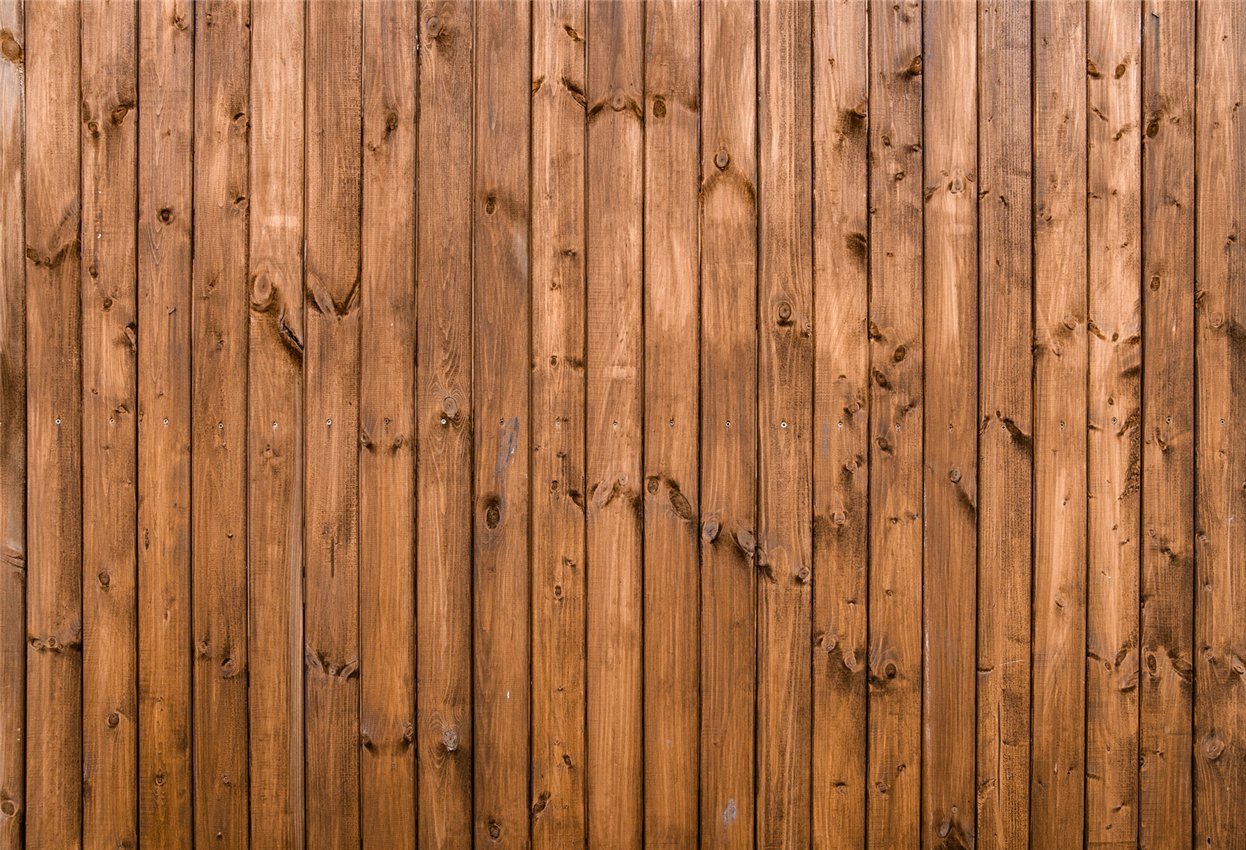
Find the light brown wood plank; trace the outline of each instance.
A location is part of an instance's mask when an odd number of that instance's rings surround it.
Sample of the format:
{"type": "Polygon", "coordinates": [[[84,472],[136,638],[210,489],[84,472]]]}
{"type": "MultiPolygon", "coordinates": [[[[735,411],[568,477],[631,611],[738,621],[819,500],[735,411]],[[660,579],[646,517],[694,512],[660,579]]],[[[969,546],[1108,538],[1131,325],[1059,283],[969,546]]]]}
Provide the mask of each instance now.
{"type": "Polygon", "coordinates": [[[191,749],[191,497],[192,153],[194,130],[194,9],[178,0],[140,3],[138,264],[138,419],[139,441],[138,476],[139,788],[139,844],[186,850],[193,844],[191,749]]]}
{"type": "Polygon", "coordinates": [[[250,302],[248,380],[248,575],[250,719],[249,746],[251,841],[255,850],[297,850],[304,841],[303,706],[303,391],[304,35],[304,6],[295,0],[268,0],[251,6],[252,48],[250,142],[250,302]]]}
{"type": "Polygon", "coordinates": [[[1139,118],[1141,106],[1140,3],[1135,0],[1095,0],[1087,5],[1088,212],[1089,358],[1087,458],[1088,506],[1088,600],[1086,690],[1086,833],[1089,846],[1136,844],[1138,808],[1138,656],[1141,339],[1140,262],[1141,171],[1139,118]]]}
{"type": "Polygon", "coordinates": [[[136,386],[137,303],[136,281],[137,123],[137,5],[131,0],[98,0],[81,6],[83,251],[81,260],[83,453],[82,457],[83,541],[83,843],[85,848],[113,848],[137,843],[138,748],[136,580],[137,477],[136,386]]]}
{"type": "Polygon", "coordinates": [[[870,18],[870,290],[869,317],[871,386],[870,393],[870,432],[869,725],[868,838],[870,846],[913,846],[919,842],[921,797],[922,575],[922,416],[922,12],[919,0],[906,0],[891,6],[872,6],[870,18]]]}
{"type": "Polygon", "coordinates": [[[1246,124],[1241,108],[1246,82],[1246,11],[1240,4],[1206,0],[1198,6],[1197,35],[1197,253],[1196,336],[1197,364],[1197,557],[1195,707],[1194,845],[1226,848],[1241,840],[1245,828],[1240,801],[1246,788],[1246,716],[1241,669],[1246,623],[1241,600],[1246,599],[1246,537],[1237,516],[1242,504],[1242,484],[1246,471],[1246,451],[1237,426],[1246,419],[1246,360],[1243,348],[1243,330],[1246,326],[1246,283],[1240,239],[1246,198],[1246,124]]]}
{"type": "Polygon", "coordinates": [[[362,254],[359,500],[361,561],[360,566],[361,760],[360,815],[363,847],[379,850],[413,850],[416,844],[415,727],[415,322],[415,175],[418,15],[415,0],[392,2],[365,1],[363,5],[363,129],[362,254]]]}
{"type": "Polygon", "coordinates": [[[75,2],[33,2],[25,9],[26,137],[25,239],[27,303],[27,528],[29,552],[26,623],[27,635],[26,777],[28,800],[25,839],[29,847],[81,848],[82,833],[82,515],[81,462],[82,442],[80,256],[81,175],[80,80],[80,8],[75,2]]]}
{"type": "Polygon", "coordinates": [[[977,843],[986,849],[1027,847],[1029,815],[1032,471],[1032,357],[1031,68],[1031,5],[1025,0],[992,0],[978,7],[979,372],[978,580],[977,843]]]}
{"type": "Polygon", "coordinates": [[[1190,0],[1143,2],[1142,53],[1143,189],[1142,530],[1141,543],[1140,842],[1147,847],[1185,847],[1192,834],[1192,754],[1194,670],[1194,452],[1195,160],[1195,4],[1190,0]]]}
{"type": "Polygon", "coordinates": [[[554,849],[582,843],[586,840],[585,741],[585,396],[585,273],[586,224],[584,216],[586,160],[585,106],[587,9],[583,0],[538,0],[532,10],[531,185],[532,374],[531,379],[532,450],[531,553],[532,703],[530,805],[532,846],[554,849]]]}
{"type": "Polygon", "coordinates": [[[474,831],[477,846],[528,847],[529,698],[530,646],[528,607],[530,580],[528,541],[529,480],[529,224],[530,6],[505,0],[489,0],[476,5],[475,136],[475,184],[472,198],[474,245],[474,409],[477,415],[474,445],[474,626],[473,655],[476,758],[474,768],[474,831]]]}
{"type": "Polygon", "coordinates": [[[472,834],[472,503],[472,222],[474,6],[463,2],[425,2],[420,8],[420,54],[418,166],[417,427],[419,440],[417,562],[417,668],[418,826],[420,847],[468,847],[472,834]]]}
{"type": "Polygon", "coordinates": [[[707,848],[751,848],[755,829],[754,738],[756,639],[757,336],[757,226],[756,21],[754,5],[730,0],[706,0],[702,3],[701,62],[701,282],[701,383],[702,607],[701,650],[701,844],[707,848]]]}
{"type": "Polygon", "coordinates": [[[648,848],[679,848],[696,844],[698,834],[698,801],[700,689],[699,474],[699,237],[698,220],[699,144],[699,8],[696,0],[656,0],[646,5],[644,215],[644,575],[644,837],[648,848]]]}

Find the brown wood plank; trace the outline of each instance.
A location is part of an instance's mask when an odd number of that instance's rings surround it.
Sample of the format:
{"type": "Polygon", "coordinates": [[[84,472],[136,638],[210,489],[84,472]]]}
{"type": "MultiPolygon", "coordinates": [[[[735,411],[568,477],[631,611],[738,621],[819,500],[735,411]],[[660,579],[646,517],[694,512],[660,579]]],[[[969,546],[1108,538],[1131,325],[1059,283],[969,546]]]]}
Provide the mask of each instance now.
{"type": "Polygon", "coordinates": [[[757,255],[756,20],[753,5],[726,0],[705,0],[702,5],[701,226],[702,335],[701,368],[702,621],[701,636],[701,843],[706,848],[751,848],[754,838],[754,734],[756,638],[757,337],[757,255]]]}
{"type": "Polygon", "coordinates": [[[356,845],[360,842],[359,519],[360,270],[362,3],[357,0],[329,0],[306,6],[306,211],[305,286],[306,356],[305,389],[305,638],[306,842],[309,847],[356,845]]]}
{"type": "Polygon", "coordinates": [[[588,841],[593,847],[641,847],[643,833],[642,656],[642,517],[643,361],[642,314],[644,173],[643,76],[644,5],[606,0],[590,0],[588,5],[587,160],[587,511],[587,741],[588,841]]]}
{"type": "Polygon", "coordinates": [[[136,279],[137,125],[137,5],[129,0],[99,0],[81,6],[83,251],[81,260],[83,453],[82,458],[83,568],[83,847],[112,848],[137,843],[138,748],[137,707],[136,537],[137,482],[136,381],[137,305],[136,279]]]}
{"type": "Polygon", "coordinates": [[[558,848],[585,843],[585,597],[585,270],[586,224],[584,218],[586,151],[585,126],[585,36],[588,15],[584,0],[538,0],[532,10],[531,199],[532,360],[531,549],[532,706],[530,803],[532,845],[541,848],[558,848]]]}
{"type": "Polygon", "coordinates": [[[1197,34],[1197,271],[1197,464],[1196,611],[1194,845],[1225,848],[1241,841],[1246,827],[1240,803],[1246,787],[1246,708],[1240,671],[1246,632],[1241,600],[1246,597],[1246,534],[1237,519],[1246,467],[1246,449],[1237,426],[1246,420],[1246,369],[1242,332],[1246,325],[1246,280],[1240,243],[1246,193],[1246,120],[1241,109],[1246,81],[1246,10],[1239,4],[1205,0],[1198,7],[1197,34]]]}
{"type": "Polygon", "coordinates": [[[810,516],[812,511],[811,450],[813,355],[811,107],[811,4],[801,1],[759,5],[759,154],[758,423],[759,457],[757,643],[757,844],[768,847],[809,845],[811,813],[811,754],[806,745],[811,733],[811,678],[812,551],[810,516]]]}
{"type": "Polygon", "coordinates": [[[26,568],[26,319],[23,151],[24,19],[22,0],[0,1],[0,120],[0,208],[13,211],[0,222],[0,562],[0,799],[0,849],[19,850],[23,847],[22,833],[25,819],[25,667],[26,645],[25,612],[26,568]]]}
{"type": "Polygon", "coordinates": [[[26,138],[26,188],[25,202],[27,313],[27,451],[28,469],[27,702],[26,777],[28,800],[25,839],[29,847],[81,848],[82,834],[82,545],[81,456],[82,444],[80,256],[80,10],[77,2],[33,2],[25,8],[26,138]]]}
{"type": "Polygon", "coordinates": [[[1144,0],[1142,54],[1143,186],[1142,535],[1141,539],[1140,842],[1147,847],[1185,847],[1192,834],[1192,784],[1194,580],[1194,344],[1195,264],[1194,180],[1195,158],[1195,4],[1190,0],[1158,3],[1144,0]]]}
{"type": "Polygon", "coordinates": [[[416,844],[415,729],[415,536],[415,193],[417,4],[412,0],[389,2],[365,0],[363,7],[363,123],[362,254],[359,499],[360,533],[361,794],[360,812],[363,847],[379,850],[413,850],[416,844]]]}
{"type": "Polygon", "coordinates": [[[870,292],[869,317],[871,386],[870,395],[870,433],[869,724],[868,839],[871,847],[913,846],[919,843],[921,797],[922,569],[922,214],[922,20],[920,2],[911,0],[886,7],[874,6],[870,18],[870,292]]]}
{"type": "Polygon", "coordinates": [[[975,835],[983,848],[1027,847],[1029,810],[1032,444],[1032,348],[1031,87],[1030,83],[1031,5],[1025,0],[992,0],[979,6],[978,66],[979,282],[979,444],[978,525],[979,537],[977,771],[978,800],[975,835]]]}
{"type": "Polygon", "coordinates": [[[225,842],[229,847],[245,848],[249,842],[247,638],[246,453],[247,415],[246,388],[248,327],[247,235],[248,217],[248,107],[249,9],[243,0],[216,0],[196,6],[193,295],[192,318],[192,621],[194,648],[192,703],[195,845],[225,842]]]}
{"type": "Polygon", "coordinates": [[[655,0],[646,5],[644,215],[644,553],[644,837],[648,848],[683,848],[697,843],[700,691],[699,498],[699,231],[697,222],[699,169],[699,8],[695,0],[655,0]]]}
{"type": "Polygon", "coordinates": [[[1032,704],[1031,841],[1037,846],[1060,846],[1083,835],[1086,539],[1086,388],[1087,384],[1086,305],[1086,142],[1085,3],[1057,0],[1034,6],[1034,240],[1035,313],[1034,444],[1035,449],[1032,704]]]}
{"type": "Polygon", "coordinates": [[[926,367],[923,390],[926,419],[924,451],[926,519],[923,619],[923,843],[927,846],[967,846],[975,833],[975,714],[966,710],[975,700],[977,556],[977,320],[978,165],[977,160],[977,5],[963,0],[924,3],[923,125],[924,143],[924,330],[926,367]]]}
{"type": "Polygon", "coordinates": [[[266,0],[251,7],[252,47],[250,141],[250,305],[248,379],[248,575],[250,718],[249,746],[251,841],[255,850],[295,850],[304,844],[303,710],[303,459],[302,390],[303,386],[304,38],[304,5],[296,0],[266,0]]]}
{"type": "Polygon", "coordinates": [[[138,403],[139,457],[138,461],[139,800],[139,844],[187,850],[193,843],[190,727],[191,723],[191,494],[192,152],[194,132],[194,11],[177,0],[140,3],[138,265],[138,403]]]}
{"type": "Polygon", "coordinates": [[[1086,836],[1092,846],[1136,844],[1138,808],[1138,634],[1141,315],[1140,291],[1141,259],[1140,1],[1134,0],[1094,0],[1087,5],[1088,212],[1089,358],[1087,460],[1088,596],[1086,700],[1086,836]]]}
{"type": "Polygon", "coordinates": [[[868,273],[868,3],[863,0],[813,4],[813,287],[815,347],[813,453],[813,603],[812,762],[812,844],[821,849],[861,847],[865,842],[867,599],[868,400],[869,364],[867,325],[868,273]]]}
{"type": "Polygon", "coordinates": [[[475,724],[474,829],[477,846],[528,847],[529,698],[530,644],[527,601],[530,595],[528,538],[529,470],[529,213],[530,6],[505,0],[487,0],[476,5],[475,136],[475,186],[473,192],[474,273],[474,408],[476,412],[474,476],[474,634],[473,651],[475,724]]]}
{"type": "Polygon", "coordinates": [[[420,55],[418,167],[418,348],[417,423],[420,451],[417,472],[418,525],[417,577],[418,672],[417,717],[419,845],[423,847],[469,847],[472,834],[472,516],[472,223],[474,6],[464,2],[426,2],[420,9],[420,55]]]}

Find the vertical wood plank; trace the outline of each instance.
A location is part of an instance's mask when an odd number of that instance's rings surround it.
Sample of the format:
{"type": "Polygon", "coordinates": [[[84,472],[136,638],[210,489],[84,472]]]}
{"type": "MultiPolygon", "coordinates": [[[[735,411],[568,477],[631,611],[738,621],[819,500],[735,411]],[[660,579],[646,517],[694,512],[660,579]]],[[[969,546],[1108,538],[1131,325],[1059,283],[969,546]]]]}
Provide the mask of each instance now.
{"type": "Polygon", "coordinates": [[[1082,837],[1084,777],[1085,594],[1087,357],[1086,338],[1086,146],[1085,3],[1059,0],[1034,5],[1034,131],[1035,423],[1032,758],[1031,789],[1031,840],[1037,846],[1058,846],[1082,837]]]}
{"type": "Polygon", "coordinates": [[[530,644],[527,603],[530,595],[528,538],[529,376],[529,220],[530,6],[505,0],[490,0],[477,4],[475,94],[475,185],[473,190],[474,276],[474,408],[476,412],[474,478],[474,637],[473,650],[475,726],[474,825],[477,846],[528,847],[529,698],[530,644]]]}
{"type": "Polygon", "coordinates": [[[296,0],[267,0],[252,4],[250,167],[250,300],[248,382],[248,574],[250,718],[249,746],[251,839],[254,850],[297,850],[304,841],[303,708],[303,427],[302,412],[304,321],[303,292],[304,132],[304,5],[296,0]]]}
{"type": "Polygon", "coordinates": [[[245,849],[249,840],[247,644],[246,480],[248,296],[247,266],[248,214],[249,4],[243,0],[211,0],[196,6],[194,192],[192,438],[193,747],[195,843],[202,846],[218,842],[245,849]]]}
{"type": "Polygon", "coordinates": [[[867,617],[868,424],[869,361],[867,328],[868,276],[868,144],[869,4],[864,0],[813,3],[813,207],[814,311],[813,546],[812,822],[812,844],[821,849],[862,847],[865,840],[867,617]]]}
{"type": "Polygon", "coordinates": [[[924,177],[924,400],[926,416],[924,451],[924,495],[926,504],[923,619],[923,843],[927,846],[968,846],[975,836],[975,716],[965,709],[974,703],[976,671],[977,519],[977,407],[978,373],[977,215],[978,195],[977,128],[977,17],[975,4],[964,0],[937,0],[924,5],[923,125],[924,177]]]}
{"type": "Polygon", "coordinates": [[[1192,835],[1192,761],[1194,521],[1194,326],[1195,8],[1193,1],[1144,2],[1142,54],[1143,104],[1143,294],[1141,620],[1140,761],[1140,842],[1149,847],[1185,847],[1192,835]]]}
{"type": "Polygon", "coordinates": [[[702,337],[701,366],[702,621],[701,642],[701,841],[704,848],[751,848],[754,838],[754,728],[756,656],[756,599],[757,377],[757,227],[756,22],[753,4],[724,0],[704,0],[702,7],[701,223],[702,337]]]}
{"type": "Polygon", "coordinates": [[[644,195],[643,60],[644,4],[591,0],[588,5],[587,172],[587,512],[587,774],[589,843],[595,847],[640,847],[643,833],[642,658],[642,370],[643,201],[644,195]]]}
{"type": "Polygon", "coordinates": [[[137,5],[131,0],[101,0],[81,5],[83,246],[81,272],[83,381],[82,394],[83,436],[82,476],[83,546],[83,845],[88,848],[113,848],[137,843],[138,745],[137,729],[136,514],[137,483],[136,382],[137,304],[136,280],[137,122],[137,5]]]}
{"type": "Polygon", "coordinates": [[[806,846],[810,839],[811,732],[811,455],[813,336],[811,110],[811,4],[800,1],[759,5],[759,155],[758,418],[759,459],[757,643],[757,843],[762,846],[806,846]]]}
{"type": "Polygon", "coordinates": [[[587,10],[584,0],[538,0],[532,11],[531,201],[532,357],[531,549],[532,704],[530,809],[532,845],[543,849],[585,843],[585,595],[585,272],[586,224],[584,216],[586,159],[585,111],[587,10]]]}
{"type": "Polygon", "coordinates": [[[1207,0],[1198,5],[1197,34],[1197,338],[1197,569],[1196,619],[1194,845],[1225,848],[1240,841],[1246,827],[1240,803],[1246,784],[1246,713],[1241,672],[1246,632],[1241,600],[1246,598],[1246,533],[1237,517],[1242,505],[1242,485],[1246,471],[1246,451],[1239,430],[1246,417],[1246,366],[1242,334],[1246,324],[1246,269],[1240,244],[1242,223],[1246,218],[1246,120],[1241,109],[1246,81],[1246,10],[1239,4],[1207,0]]]}
{"type": "Polygon", "coordinates": [[[644,555],[644,834],[647,847],[683,848],[697,843],[700,697],[699,490],[699,249],[698,208],[700,87],[699,64],[699,7],[696,0],[655,0],[646,4],[644,214],[644,555]]]}
{"type": "Polygon", "coordinates": [[[415,572],[415,195],[417,4],[413,1],[365,0],[363,7],[363,107],[362,268],[359,497],[360,531],[361,794],[360,813],[363,847],[378,850],[413,850],[416,844],[415,731],[415,572]]]}
{"type": "Polygon", "coordinates": [[[474,5],[453,0],[429,1],[420,10],[420,55],[418,171],[417,426],[420,450],[417,472],[418,525],[417,538],[418,711],[417,726],[419,841],[420,847],[469,847],[472,834],[472,456],[472,222],[474,5]]]}
{"type": "Polygon", "coordinates": [[[25,841],[32,847],[80,848],[82,836],[82,552],[81,458],[82,442],[80,256],[80,9],[76,3],[51,0],[26,6],[26,158],[27,410],[29,579],[27,589],[27,706],[26,777],[28,801],[25,841]]]}
{"type": "Polygon", "coordinates": [[[191,442],[192,208],[194,117],[194,9],[182,0],[140,3],[138,259],[138,417],[139,439],[138,478],[139,784],[139,844],[186,850],[193,844],[191,752],[191,442]]]}
{"type": "Polygon", "coordinates": [[[1093,846],[1136,844],[1138,809],[1138,673],[1140,441],[1141,313],[1140,289],[1141,257],[1140,1],[1134,0],[1093,0],[1087,5],[1088,189],[1088,334],[1089,358],[1087,460],[1088,595],[1086,701],[1086,841],[1093,846]]]}
{"type": "Polygon", "coordinates": [[[362,3],[358,0],[328,0],[307,5],[306,62],[306,231],[305,268],[306,368],[305,377],[306,513],[305,642],[307,843],[309,847],[357,845],[360,841],[359,670],[359,491],[360,295],[361,95],[362,3]]]}
{"type": "Polygon", "coordinates": [[[978,68],[979,210],[979,521],[977,783],[976,840],[983,848],[1016,848],[1028,846],[1030,713],[1032,434],[1032,348],[1031,107],[1030,62],[1032,5],[1024,0],[991,0],[979,6],[978,68]]]}
{"type": "Polygon", "coordinates": [[[0,115],[0,208],[12,211],[0,224],[0,562],[0,811],[0,849],[20,850],[25,817],[25,681],[26,632],[25,621],[26,559],[26,317],[23,142],[24,136],[24,16],[22,0],[0,1],[0,115]]]}
{"type": "Polygon", "coordinates": [[[870,409],[869,766],[868,838],[871,846],[913,846],[919,843],[921,796],[922,571],[923,565],[922,433],[923,417],[922,378],[922,13],[920,0],[905,0],[891,6],[872,6],[870,21],[870,294],[869,317],[871,386],[870,409]]]}

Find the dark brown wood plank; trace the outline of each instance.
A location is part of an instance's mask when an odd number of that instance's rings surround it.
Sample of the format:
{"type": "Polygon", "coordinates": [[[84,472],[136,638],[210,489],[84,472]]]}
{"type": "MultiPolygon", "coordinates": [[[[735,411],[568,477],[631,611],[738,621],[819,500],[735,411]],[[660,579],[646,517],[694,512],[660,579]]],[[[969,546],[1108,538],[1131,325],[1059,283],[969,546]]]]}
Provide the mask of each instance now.
{"type": "Polygon", "coordinates": [[[138,265],[138,418],[139,440],[138,478],[139,782],[139,844],[186,850],[193,844],[191,752],[191,492],[192,154],[194,130],[194,10],[174,0],[140,3],[138,265]]]}
{"type": "Polygon", "coordinates": [[[361,794],[360,812],[363,847],[378,850],[412,850],[416,846],[415,727],[415,332],[415,174],[418,5],[413,1],[365,0],[363,7],[363,127],[362,254],[359,499],[360,531],[361,794]]]}
{"type": "Polygon", "coordinates": [[[251,6],[250,229],[250,305],[248,379],[248,575],[250,718],[249,748],[251,840],[254,850],[298,850],[304,841],[303,706],[303,391],[304,35],[304,4],[295,0],[268,0],[251,6]]]}
{"type": "Polygon", "coordinates": [[[193,666],[192,713],[195,843],[200,846],[222,841],[232,847],[245,848],[249,842],[246,525],[247,346],[248,338],[248,105],[249,7],[243,0],[214,0],[196,6],[192,334],[193,373],[191,382],[193,666]]]}
{"type": "Polygon", "coordinates": [[[82,444],[80,256],[81,187],[80,68],[80,8],[76,2],[33,2],[25,8],[26,138],[25,239],[26,243],[27,435],[28,469],[27,702],[26,776],[28,800],[25,839],[29,847],[80,848],[82,836],[82,520],[81,460],[82,444]]]}
{"type": "Polygon", "coordinates": [[[1032,470],[1032,357],[1031,68],[1030,61],[1032,5],[1025,0],[989,0],[978,7],[979,328],[978,623],[977,800],[975,839],[983,848],[1017,848],[1027,846],[1029,817],[1032,470]]]}
{"type": "Polygon", "coordinates": [[[1141,307],[1139,283],[1141,272],[1141,126],[1140,2],[1136,0],[1093,0],[1087,5],[1088,215],[1089,354],[1087,460],[1088,605],[1086,687],[1086,836],[1091,846],[1136,844],[1138,813],[1138,674],[1140,447],[1141,307]]]}
{"type": "Polygon", "coordinates": [[[474,832],[477,846],[528,847],[529,698],[530,646],[528,603],[530,592],[528,539],[530,322],[529,261],[529,187],[530,5],[503,0],[485,0],[476,5],[475,136],[475,184],[472,198],[474,253],[474,380],[475,440],[473,705],[475,710],[474,832]]]}
{"type": "Polygon", "coordinates": [[[922,127],[922,14],[919,0],[908,0],[888,7],[874,7],[870,19],[870,292],[869,317],[871,386],[870,403],[869,755],[868,840],[873,847],[918,845],[921,809],[922,561],[923,500],[922,495],[922,127]]]}
{"type": "Polygon", "coordinates": [[[545,849],[584,844],[586,838],[585,757],[585,433],[585,270],[586,224],[584,216],[586,159],[585,112],[587,8],[583,0],[538,0],[532,10],[531,197],[532,362],[531,551],[532,704],[530,805],[532,845],[545,849]]]}
{"type": "Polygon", "coordinates": [[[701,636],[701,841],[704,848],[751,848],[754,838],[754,730],[756,655],[757,336],[757,226],[756,21],[754,5],[726,0],[707,0],[702,5],[701,225],[702,335],[701,366],[702,621],[701,636]]]}
{"type": "Polygon", "coordinates": [[[87,848],[113,848],[137,843],[138,748],[136,580],[137,474],[136,390],[137,296],[136,288],[137,116],[137,5],[129,0],[99,0],[81,6],[83,251],[81,263],[83,452],[82,457],[83,568],[83,845],[87,848]]]}
{"type": "Polygon", "coordinates": [[[1195,6],[1192,0],[1143,1],[1142,53],[1143,189],[1142,530],[1141,545],[1140,842],[1147,847],[1184,847],[1192,836],[1192,785],[1194,578],[1194,421],[1195,190],[1195,6]]]}
{"type": "Polygon", "coordinates": [[[695,0],[656,0],[646,5],[644,215],[644,591],[644,832],[646,847],[683,848],[697,843],[700,691],[699,495],[699,238],[698,217],[699,147],[699,8],[695,0]]]}
{"type": "Polygon", "coordinates": [[[426,2],[420,9],[420,54],[418,168],[417,428],[420,449],[417,470],[418,527],[417,578],[418,669],[417,716],[419,846],[424,847],[467,847],[472,837],[472,493],[472,219],[474,6],[463,2],[426,2]]]}

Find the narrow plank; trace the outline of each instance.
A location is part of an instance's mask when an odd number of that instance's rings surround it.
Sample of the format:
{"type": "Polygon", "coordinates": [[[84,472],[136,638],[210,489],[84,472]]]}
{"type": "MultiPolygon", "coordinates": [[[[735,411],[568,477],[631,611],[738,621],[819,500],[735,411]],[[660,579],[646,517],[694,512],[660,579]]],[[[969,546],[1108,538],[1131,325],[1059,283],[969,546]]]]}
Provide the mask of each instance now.
{"type": "Polygon", "coordinates": [[[870,290],[869,317],[871,386],[870,393],[870,489],[868,837],[871,847],[914,846],[920,842],[922,573],[922,252],[922,24],[920,0],[909,0],[886,7],[873,7],[870,19],[870,290]]]}
{"type": "Polygon", "coordinates": [[[193,741],[195,845],[219,842],[242,849],[248,845],[248,766],[246,473],[248,300],[247,255],[249,4],[241,0],[215,0],[196,5],[194,117],[193,373],[191,382],[192,510],[193,741]]]}
{"type": "Polygon", "coordinates": [[[0,557],[3,561],[0,589],[0,849],[21,850],[25,813],[25,666],[26,644],[25,613],[26,569],[26,319],[23,151],[24,19],[22,0],[0,1],[0,136],[0,208],[15,211],[0,222],[0,557]]]}
{"type": "Polygon", "coordinates": [[[643,833],[642,618],[642,448],[643,432],[642,317],[644,177],[643,84],[644,4],[591,0],[588,5],[587,320],[587,645],[588,841],[593,847],[641,847],[643,833]]]}
{"type": "Polygon", "coordinates": [[[867,324],[868,274],[868,120],[869,6],[865,0],[813,4],[813,281],[815,352],[813,454],[813,556],[812,809],[812,845],[823,849],[862,847],[865,841],[867,598],[868,407],[869,363],[867,324]]]}
{"type": "Polygon", "coordinates": [[[139,3],[140,20],[138,258],[138,433],[139,445],[138,476],[139,783],[139,845],[189,850],[193,843],[191,754],[191,494],[192,152],[194,133],[194,9],[178,0],[139,3]]]}
{"type": "Polygon", "coordinates": [[[474,832],[477,846],[528,847],[529,699],[530,643],[527,600],[530,594],[528,549],[529,353],[529,188],[530,6],[505,0],[485,0],[476,5],[475,138],[475,186],[473,192],[474,267],[474,409],[477,415],[474,444],[474,704],[475,714],[474,832]]]}
{"type": "Polygon", "coordinates": [[[251,841],[254,850],[297,850],[304,841],[303,710],[303,475],[302,442],[303,331],[304,93],[304,6],[295,0],[266,0],[251,7],[250,230],[250,300],[248,380],[248,576],[250,716],[249,746],[251,841]]]}
{"type": "Polygon", "coordinates": [[[976,673],[977,511],[977,414],[978,367],[977,222],[978,188],[977,137],[977,10],[973,1],[945,0],[924,4],[924,242],[925,436],[924,449],[926,521],[923,617],[923,843],[927,846],[969,846],[975,834],[975,715],[965,709],[974,702],[976,673]]]}
{"type": "Polygon", "coordinates": [[[707,848],[751,848],[755,829],[754,755],[756,648],[757,337],[757,280],[756,21],[754,5],[725,0],[705,0],[702,5],[701,60],[702,84],[701,153],[701,401],[701,552],[702,574],[701,599],[701,844],[707,848]]]}
{"type": "Polygon", "coordinates": [[[136,569],[137,492],[136,371],[137,313],[136,269],[137,135],[137,5],[131,0],[99,0],[81,5],[83,249],[81,262],[83,451],[82,455],[83,577],[83,845],[87,848],[113,848],[136,844],[138,779],[136,569]]]}
{"type": "Polygon", "coordinates": [[[423,4],[420,13],[420,54],[418,166],[417,425],[420,451],[417,469],[417,560],[418,688],[417,695],[418,823],[420,847],[467,847],[472,837],[472,517],[472,219],[474,6],[456,1],[423,4]]]}
{"type": "Polygon", "coordinates": [[[1035,451],[1032,700],[1031,841],[1038,846],[1060,846],[1083,835],[1086,545],[1086,389],[1087,383],[1086,304],[1086,138],[1085,3],[1059,0],[1034,6],[1034,293],[1034,445],[1035,451]]]}
{"type": "Polygon", "coordinates": [[[698,524],[699,496],[699,231],[697,222],[699,169],[699,8],[695,0],[656,0],[646,5],[644,215],[644,552],[644,832],[646,847],[679,849],[697,844],[700,692],[700,602],[698,524]]]}
{"type": "Polygon", "coordinates": [[[1143,255],[1142,467],[1140,751],[1140,842],[1149,848],[1186,846],[1192,835],[1192,778],[1194,593],[1194,384],[1195,224],[1194,220],[1195,118],[1195,4],[1190,0],[1159,2],[1144,0],[1142,48],[1143,191],[1142,222],[1143,255]]]}
{"type": "Polygon", "coordinates": [[[1088,339],[1089,351],[1087,459],[1088,599],[1086,689],[1086,841],[1091,846],[1136,845],[1138,816],[1138,661],[1140,476],[1141,276],[1141,127],[1140,1],[1136,0],[1092,0],[1087,6],[1088,190],[1088,339]]]}
{"type": "Polygon", "coordinates": [[[415,755],[415,583],[415,194],[417,3],[368,0],[363,5],[363,110],[362,267],[359,497],[360,547],[360,686],[361,762],[360,813],[363,847],[378,850],[414,850],[416,842],[415,755]]]}
{"type": "Polygon", "coordinates": [[[1246,474],[1246,450],[1237,428],[1246,418],[1246,360],[1243,356],[1243,330],[1246,326],[1246,275],[1240,243],[1246,193],[1246,125],[1241,109],[1246,81],[1246,10],[1239,4],[1206,0],[1198,6],[1197,35],[1197,286],[1197,464],[1196,611],[1194,845],[1225,848],[1239,842],[1246,828],[1240,803],[1246,784],[1246,710],[1241,673],[1246,624],[1241,608],[1246,595],[1246,533],[1236,517],[1241,504],[1241,486],[1246,474]]]}
{"type": "Polygon", "coordinates": [[[808,846],[811,821],[811,736],[811,681],[812,549],[810,517],[812,508],[811,447],[813,359],[811,81],[812,7],[801,1],[759,5],[758,44],[759,161],[758,420],[759,463],[757,641],[757,844],[766,847],[808,846]]]}
{"type": "Polygon", "coordinates": [[[1027,847],[1029,815],[1032,471],[1032,358],[1031,65],[1031,5],[1025,0],[990,0],[979,5],[978,25],[979,323],[979,424],[978,525],[979,539],[977,770],[976,840],[983,849],[1027,847]]]}
{"type": "Polygon", "coordinates": [[[26,6],[26,193],[25,198],[27,314],[27,452],[28,472],[27,699],[26,782],[28,801],[25,840],[30,847],[80,848],[82,836],[82,548],[81,459],[82,447],[80,247],[80,8],[76,2],[50,0],[26,6]]]}
{"type": "Polygon", "coordinates": [[[360,842],[359,585],[360,268],[362,7],[360,0],[330,0],[306,6],[306,180],[305,317],[306,327],[305,416],[305,652],[306,843],[309,847],[352,846],[360,842]]]}
{"type": "Polygon", "coordinates": [[[531,555],[531,835],[533,847],[550,848],[583,845],[586,839],[585,758],[585,464],[585,232],[584,199],[586,168],[585,111],[587,10],[584,0],[537,0],[532,11],[531,195],[532,364],[531,387],[532,446],[531,555]]]}

